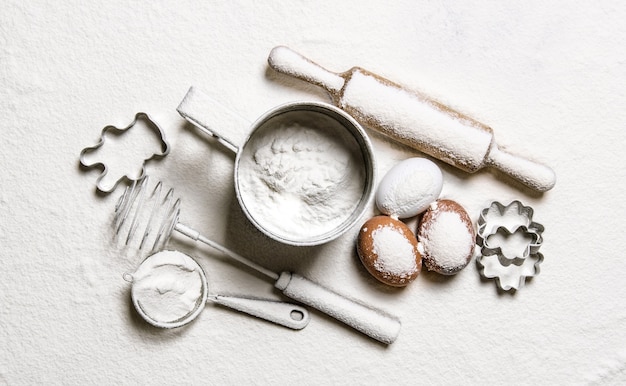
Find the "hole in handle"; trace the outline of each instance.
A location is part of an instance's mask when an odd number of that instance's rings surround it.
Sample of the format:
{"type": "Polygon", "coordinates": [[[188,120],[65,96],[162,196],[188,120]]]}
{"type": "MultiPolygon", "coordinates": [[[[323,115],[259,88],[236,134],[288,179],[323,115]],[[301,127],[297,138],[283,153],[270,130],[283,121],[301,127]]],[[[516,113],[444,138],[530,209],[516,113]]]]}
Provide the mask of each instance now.
{"type": "Polygon", "coordinates": [[[292,310],[290,314],[291,319],[295,321],[302,321],[304,318],[304,314],[302,311],[298,310],[292,310]]]}

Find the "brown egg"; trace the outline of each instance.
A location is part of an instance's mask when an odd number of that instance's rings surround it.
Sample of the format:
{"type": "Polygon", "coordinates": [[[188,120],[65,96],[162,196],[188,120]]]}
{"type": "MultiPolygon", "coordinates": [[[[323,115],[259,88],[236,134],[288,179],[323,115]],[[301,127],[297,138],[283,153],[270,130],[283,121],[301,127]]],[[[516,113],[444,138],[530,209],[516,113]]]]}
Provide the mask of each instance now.
{"type": "Polygon", "coordinates": [[[444,199],[440,199],[431,204],[429,208],[424,213],[417,230],[418,248],[424,259],[424,264],[428,270],[437,272],[446,275],[451,275],[455,274],[467,266],[473,255],[475,244],[475,232],[470,217],[462,206],[455,201],[444,199]]]}
{"type": "Polygon", "coordinates": [[[422,258],[417,248],[417,240],[413,232],[402,222],[387,216],[381,215],[369,219],[360,229],[357,242],[357,251],[361,261],[369,273],[381,282],[391,286],[402,287],[415,280],[421,270],[422,258]]]}

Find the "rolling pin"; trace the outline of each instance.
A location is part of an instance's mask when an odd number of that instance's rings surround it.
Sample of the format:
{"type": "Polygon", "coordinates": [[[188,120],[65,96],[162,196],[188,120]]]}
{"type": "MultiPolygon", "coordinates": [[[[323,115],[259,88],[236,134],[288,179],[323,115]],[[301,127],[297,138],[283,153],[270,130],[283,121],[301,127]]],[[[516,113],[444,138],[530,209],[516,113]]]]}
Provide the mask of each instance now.
{"type": "Polygon", "coordinates": [[[418,92],[410,90],[359,67],[355,67],[343,73],[336,73],[329,71],[283,45],[272,49],[268,59],[269,66],[279,72],[293,76],[324,88],[330,95],[334,104],[345,111],[363,124],[393,139],[467,172],[473,173],[485,167],[494,167],[514,178],[530,188],[542,192],[548,191],[555,185],[556,176],[553,170],[547,166],[499,149],[494,140],[493,130],[488,126],[418,92]]]}

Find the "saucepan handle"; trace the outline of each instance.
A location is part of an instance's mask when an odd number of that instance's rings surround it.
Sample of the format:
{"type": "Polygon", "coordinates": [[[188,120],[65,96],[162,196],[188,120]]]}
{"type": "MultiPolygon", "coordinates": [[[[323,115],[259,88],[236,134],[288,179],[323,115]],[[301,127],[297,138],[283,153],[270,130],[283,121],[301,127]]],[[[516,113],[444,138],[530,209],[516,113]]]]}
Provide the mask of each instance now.
{"type": "Polygon", "coordinates": [[[244,128],[248,128],[251,123],[238,115],[223,105],[218,101],[192,86],[187,93],[177,108],[177,110],[181,116],[205,133],[214,137],[227,148],[236,154],[239,150],[239,146],[221,133],[226,132],[236,132],[244,128]],[[219,126],[219,132],[215,129],[219,126]]]}

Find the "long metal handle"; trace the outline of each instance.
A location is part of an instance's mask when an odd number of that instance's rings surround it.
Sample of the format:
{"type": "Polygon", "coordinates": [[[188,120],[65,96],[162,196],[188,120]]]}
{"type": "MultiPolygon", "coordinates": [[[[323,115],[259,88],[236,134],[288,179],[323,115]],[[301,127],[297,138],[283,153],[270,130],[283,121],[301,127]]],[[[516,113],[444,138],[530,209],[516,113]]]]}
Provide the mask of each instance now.
{"type": "Polygon", "coordinates": [[[173,229],[195,241],[199,241],[221,252],[239,262],[267,276],[272,279],[276,280],[280,277],[278,274],[261,266],[238,254],[203,236],[197,231],[190,227],[180,223],[177,223],[173,229]]]}

